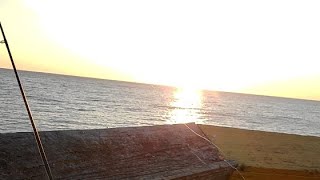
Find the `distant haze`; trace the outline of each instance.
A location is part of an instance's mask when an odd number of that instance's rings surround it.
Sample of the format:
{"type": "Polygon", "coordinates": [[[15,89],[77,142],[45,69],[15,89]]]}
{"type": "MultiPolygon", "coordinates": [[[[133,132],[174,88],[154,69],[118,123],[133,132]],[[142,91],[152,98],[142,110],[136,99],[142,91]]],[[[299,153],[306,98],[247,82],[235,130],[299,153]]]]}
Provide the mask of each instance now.
{"type": "MultiPolygon", "coordinates": [[[[320,1],[314,1],[242,1],[139,1],[100,1],[94,0],[78,1],[20,0],[14,1],[0,0],[0,20],[3,26],[13,54],[19,69],[91,77],[176,86],[195,89],[208,89],[266,95],[320,100],[320,33],[320,1]]],[[[5,47],[2,43],[0,49],[0,67],[10,68],[9,61],[5,47]]]]}

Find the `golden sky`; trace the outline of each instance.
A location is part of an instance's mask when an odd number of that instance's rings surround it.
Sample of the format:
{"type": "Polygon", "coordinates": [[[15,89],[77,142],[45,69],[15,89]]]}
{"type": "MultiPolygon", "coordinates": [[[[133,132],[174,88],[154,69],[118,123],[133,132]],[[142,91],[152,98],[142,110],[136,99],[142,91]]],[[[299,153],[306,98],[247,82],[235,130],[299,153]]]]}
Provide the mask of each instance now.
{"type": "MultiPolygon", "coordinates": [[[[264,2],[256,1],[191,1],[187,0],[135,1],[59,0],[0,0],[0,20],[5,30],[10,47],[19,69],[130,81],[237,92],[320,100],[320,10],[320,1],[270,0],[264,2]]],[[[8,57],[3,43],[0,48],[0,67],[10,67],[8,57]]]]}

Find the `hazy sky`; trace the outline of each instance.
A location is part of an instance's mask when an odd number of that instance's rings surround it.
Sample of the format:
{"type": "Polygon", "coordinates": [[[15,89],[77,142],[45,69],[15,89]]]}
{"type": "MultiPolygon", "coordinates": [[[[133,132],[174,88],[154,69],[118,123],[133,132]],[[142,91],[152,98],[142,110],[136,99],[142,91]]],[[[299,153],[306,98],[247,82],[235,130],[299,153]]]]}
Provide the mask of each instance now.
{"type": "MultiPolygon", "coordinates": [[[[320,99],[320,1],[284,1],[280,0],[256,1],[187,1],[164,0],[158,1],[121,1],[103,1],[89,0],[85,1],[57,0],[52,1],[46,0],[0,0],[0,20],[4,28],[13,54],[19,69],[67,74],[131,81],[172,85],[178,86],[250,93],[312,99],[320,99]]],[[[10,67],[4,44],[0,48],[0,67],[10,67]]]]}

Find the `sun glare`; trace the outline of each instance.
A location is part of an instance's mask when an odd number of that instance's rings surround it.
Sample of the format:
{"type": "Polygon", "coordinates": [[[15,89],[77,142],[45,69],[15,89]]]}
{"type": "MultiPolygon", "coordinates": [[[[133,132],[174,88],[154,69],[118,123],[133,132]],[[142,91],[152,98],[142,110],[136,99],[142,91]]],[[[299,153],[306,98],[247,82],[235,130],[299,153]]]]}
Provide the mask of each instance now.
{"type": "Polygon", "coordinates": [[[180,89],[182,88],[178,89],[174,92],[174,98],[172,102],[171,101],[171,106],[175,108],[170,112],[170,118],[167,123],[171,124],[180,123],[194,122],[201,123],[202,121],[199,112],[198,112],[202,105],[202,93],[200,90],[190,89],[180,89]]]}
{"type": "MultiPolygon", "coordinates": [[[[320,26],[316,23],[319,17],[318,4],[312,5],[298,1],[271,1],[267,3],[235,2],[234,6],[226,2],[210,1],[200,3],[196,1],[161,1],[157,2],[144,0],[132,1],[102,1],[24,0],[25,14],[31,17],[32,23],[27,20],[21,20],[20,10],[10,10],[15,25],[27,22],[29,31],[22,33],[40,41],[30,48],[26,47],[29,43],[29,39],[17,34],[17,45],[20,41],[23,52],[20,56],[30,68],[25,69],[40,69],[44,71],[117,80],[138,82],[182,87],[186,89],[195,88],[211,90],[297,97],[307,97],[310,89],[314,89],[319,100],[319,89],[315,85],[319,80],[319,34],[320,26]],[[303,91],[292,93],[292,89],[285,86],[280,89],[272,84],[291,81],[296,87],[302,87],[303,91]],[[310,77],[315,80],[311,84],[310,88],[303,85],[304,81],[296,81],[301,77],[310,77]],[[255,90],[263,85],[262,90],[255,90]]],[[[15,28],[18,33],[20,28],[15,28]]]]}

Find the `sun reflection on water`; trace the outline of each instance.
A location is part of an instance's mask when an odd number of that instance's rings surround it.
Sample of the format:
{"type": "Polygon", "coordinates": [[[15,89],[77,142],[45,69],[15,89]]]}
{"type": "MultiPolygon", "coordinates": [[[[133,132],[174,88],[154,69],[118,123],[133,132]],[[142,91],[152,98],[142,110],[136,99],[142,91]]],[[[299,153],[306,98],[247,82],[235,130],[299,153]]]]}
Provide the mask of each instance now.
{"type": "Polygon", "coordinates": [[[174,93],[174,98],[173,100],[170,104],[173,108],[169,115],[169,119],[167,123],[171,124],[192,122],[201,123],[204,121],[200,118],[200,112],[199,112],[202,106],[202,92],[201,90],[189,89],[177,89],[174,93]]]}

